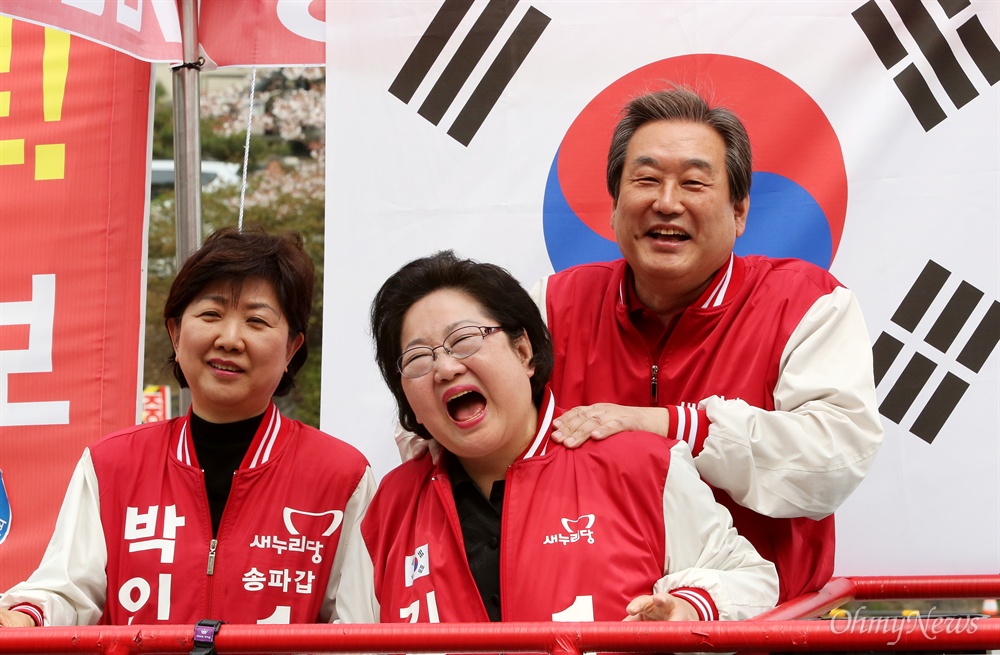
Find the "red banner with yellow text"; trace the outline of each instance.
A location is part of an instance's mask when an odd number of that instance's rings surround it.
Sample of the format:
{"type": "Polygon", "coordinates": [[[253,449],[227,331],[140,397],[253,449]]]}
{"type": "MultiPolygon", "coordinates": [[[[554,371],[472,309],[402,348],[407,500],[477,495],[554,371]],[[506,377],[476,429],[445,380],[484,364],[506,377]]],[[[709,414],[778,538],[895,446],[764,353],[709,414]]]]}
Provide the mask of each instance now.
{"type": "MultiPolygon", "coordinates": [[[[326,0],[200,0],[198,16],[199,44],[208,66],[252,66],[324,65],[325,61],[326,15],[326,0]]],[[[63,2],[31,0],[0,0],[0,13],[50,27],[55,27],[132,55],[146,61],[175,63],[183,60],[181,17],[177,3],[169,0],[134,0],[127,2],[112,0],[89,0],[85,2],[63,2]]]]}
{"type": "Polygon", "coordinates": [[[84,447],[106,433],[137,423],[143,320],[144,266],[150,139],[151,65],[66,33],[0,16],[0,562],[0,590],[27,576],[37,564],[52,531],[56,514],[73,468],[84,447]]]}

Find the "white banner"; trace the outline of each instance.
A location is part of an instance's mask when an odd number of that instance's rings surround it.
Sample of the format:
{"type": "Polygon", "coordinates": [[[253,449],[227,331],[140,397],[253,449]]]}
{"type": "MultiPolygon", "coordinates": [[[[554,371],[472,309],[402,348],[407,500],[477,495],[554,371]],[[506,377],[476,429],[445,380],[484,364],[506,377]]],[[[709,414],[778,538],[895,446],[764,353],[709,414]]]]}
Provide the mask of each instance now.
{"type": "Polygon", "coordinates": [[[505,266],[525,284],[579,261],[615,258],[618,254],[607,225],[611,206],[603,182],[608,132],[624,99],[672,80],[697,86],[745,118],[754,147],[755,172],[747,232],[737,243],[738,252],[801,257],[828,268],[860,297],[874,345],[886,442],[871,474],[838,514],[838,575],[997,573],[1000,569],[1000,351],[1000,265],[997,258],[1000,239],[1000,4],[992,0],[945,7],[936,2],[582,2],[546,0],[512,3],[433,1],[328,3],[328,172],[323,429],[360,447],[380,476],[400,461],[393,442],[394,408],[373,361],[367,318],[370,300],[385,278],[405,262],[443,248],[505,266]]]}

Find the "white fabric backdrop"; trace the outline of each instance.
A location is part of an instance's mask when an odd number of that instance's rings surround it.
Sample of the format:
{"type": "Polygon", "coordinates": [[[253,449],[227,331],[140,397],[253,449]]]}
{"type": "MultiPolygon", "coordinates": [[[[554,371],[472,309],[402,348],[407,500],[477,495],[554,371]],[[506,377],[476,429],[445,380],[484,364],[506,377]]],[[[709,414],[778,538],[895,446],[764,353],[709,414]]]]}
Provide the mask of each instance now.
{"type": "MultiPolygon", "coordinates": [[[[955,56],[950,68],[932,65],[889,2],[586,2],[537,0],[517,3],[437,125],[421,116],[421,106],[452,60],[471,61],[459,44],[497,5],[474,1],[407,103],[388,91],[444,2],[329,2],[327,6],[328,170],[322,429],[359,446],[380,476],[400,461],[392,439],[395,411],[374,364],[367,322],[369,302],[383,280],[405,262],[443,248],[505,266],[528,287],[574,249],[573,243],[545,239],[544,221],[557,222],[544,206],[550,167],[572,123],[603,90],[639,68],[679,56],[716,54],[747,61],[756,72],[740,84],[728,79],[711,87],[753,115],[752,135],[789,133],[788,144],[754,156],[789,167],[783,171],[755,169],[755,190],[768,187],[767,171],[794,178],[797,167],[834,180],[841,153],[846,176],[844,230],[829,269],[860,297],[873,343],[886,333],[902,345],[879,386],[880,403],[913,376],[902,371],[916,352],[929,362],[931,377],[899,421],[884,418],[886,442],[871,474],[838,514],[838,575],[1000,573],[1000,359],[996,313],[1000,290],[1000,86],[995,78],[1000,67],[1000,2],[976,1],[949,18],[935,1],[920,5],[955,56]],[[448,133],[496,57],[524,18],[544,28],[473,137],[465,144],[448,133]],[[780,109],[788,97],[760,97],[774,78],[814,101],[839,139],[840,153],[798,136],[780,109]],[[969,386],[939,430],[921,439],[913,425],[947,371],[969,386]],[[943,270],[944,284],[917,325],[908,329],[891,320],[930,260],[943,270]],[[946,352],[930,346],[933,324],[957,289],[972,285],[971,314],[946,352]],[[923,79],[942,112],[932,125],[922,125],[894,81],[908,66],[923,79]],[[881,13],[903,51],[886,68],[853,12],[881,13]],[[971,367],[955,361],[983,320],[985,363],[971,367]],[[979,51],[966,45],[970,25],[983,27],[979,51]],[[947,91],[964,76],[966,99],[953,102],[947,91]],[[768,125],[768,102],[774,103],[774,124],[768,125]]],[[[750,221],[761,225],[781,214],[767,211],[768,198],[752,194],[750,221]]],[[[781,233],[780,229],[758,233],[755,250],[781,233]]],[[[580,190],[562,178],[567,198],[580,190]]],[[[591,164],[602,174],[602,152],[591,164]]],[[[819,197],[830,223],[838,221],[819,197]]]]}

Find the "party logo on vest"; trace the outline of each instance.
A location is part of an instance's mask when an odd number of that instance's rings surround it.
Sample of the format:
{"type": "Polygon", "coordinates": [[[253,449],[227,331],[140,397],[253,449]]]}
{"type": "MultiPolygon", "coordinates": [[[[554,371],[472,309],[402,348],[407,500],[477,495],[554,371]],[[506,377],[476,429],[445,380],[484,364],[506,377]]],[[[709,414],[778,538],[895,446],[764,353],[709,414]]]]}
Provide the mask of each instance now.
{"type": "Polygon", "coordinates": [[[595,523],[596,519],[594,514],[586,514],[573,519],[565,518],[561,518],[561,525],[563,532],[545,536],[543,544],[557,544],[568,545],[572,543],[583,542],[590,544],[595,543],[593,527],[595,523]]]}
{"type": "Polygon", "coordinates": [[[321,531],[323,538],[332,535],[341,525],[343,518],[343,510],[329,510],[321,512],[311,512],[285,507],[283,511],[283,519],[285,527],[290,535],[311,534],[321,531]],[[303,527],[307,522],[309,527],[303,527]]]}

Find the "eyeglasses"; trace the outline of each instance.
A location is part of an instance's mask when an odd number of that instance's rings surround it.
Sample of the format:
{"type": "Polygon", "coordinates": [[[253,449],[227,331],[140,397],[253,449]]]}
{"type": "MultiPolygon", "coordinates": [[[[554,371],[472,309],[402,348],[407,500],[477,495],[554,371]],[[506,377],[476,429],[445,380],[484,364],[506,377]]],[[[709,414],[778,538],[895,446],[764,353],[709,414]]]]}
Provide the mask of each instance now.
{"type": "Polygon", "coordinates": [[[436,350],[441,349],[455,359],[464,359],[474,354],[480,350],[486,337],[503,329],[502,327],[473,326],[463,326],[448,334],[441,345],[435,347],[419,346],[411,348],[403,352],[396,362],[397,368],[402,376],[411,379],[420,377],[431,371],[437,358],[436,350]]]}

